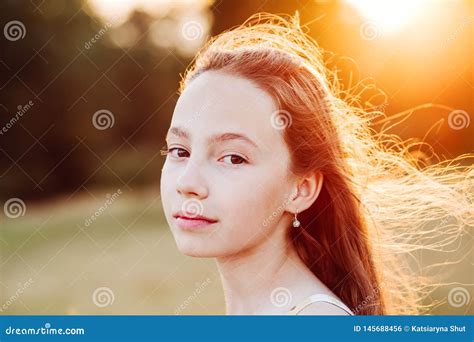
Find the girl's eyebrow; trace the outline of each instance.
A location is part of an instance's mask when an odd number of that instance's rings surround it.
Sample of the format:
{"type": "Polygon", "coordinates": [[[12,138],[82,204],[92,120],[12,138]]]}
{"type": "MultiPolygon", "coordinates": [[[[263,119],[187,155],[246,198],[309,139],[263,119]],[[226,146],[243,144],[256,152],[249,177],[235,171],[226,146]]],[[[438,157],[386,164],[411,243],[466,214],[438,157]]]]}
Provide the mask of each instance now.
{"type": "Polygon", "coordinates": [[[166,138],[167,141],[169,135],[173,135],[177,137],[180,137],[185,139],[189,139],[189,134],[183,129],[179,127],[171,127],[168,132],[166,138]]]}
{"type": "MultiPolygon", "coordinates": [[[[244,134],[240,133],[227,132],[220,134],[216,134],[210,137],[208,140],[210,144],[220,143],[226,141],[234,140],[238,140],[246,142],[253,146],[253,147],[258,148],[257,144],[244,134]]],[[[185,129],[178,127],[171,127],[168,132],[167,136],[172,135],[186,139],[190,139],[190,135],[185,129]]]]}

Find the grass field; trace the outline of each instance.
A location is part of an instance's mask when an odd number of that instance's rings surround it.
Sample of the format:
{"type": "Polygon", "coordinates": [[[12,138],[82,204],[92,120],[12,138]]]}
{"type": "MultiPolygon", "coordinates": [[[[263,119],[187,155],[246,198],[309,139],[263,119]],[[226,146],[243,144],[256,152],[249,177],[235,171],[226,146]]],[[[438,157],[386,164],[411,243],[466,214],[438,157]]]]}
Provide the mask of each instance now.
{"type": "MultiPolygon", "coordinates": [[[[224,314],[224,300],[219,276],[213,259],[200,259],[187,257],[180,254],[165,221],[158,192],[144,192],[125,190],[91,223],[86,225],[86,219],[91,217],[112,195],[102,192],[93,193],[85,192],[72,198],[65,197],[50,201],[45,204],[26,204],[24,215],[17,218],[3,217],[1,223],[0,309],[2,314],[202,314],[224,314]]],[[[445,268],[444,280],[451,285],[438,288],[428,300],[440,303],[433,309],[432,314],[473,314],[472,291],[473,276],[472,267],[472,238],[463,241],[459,248],[460,253],[467,256],[462,262],[445,268]],[[458,308],[447,302],[448,292],[459,285],[467,291],[468,302],[458,308]]],[[[434,259],[424,257],[422,261],[426,264],[434,263],[434,259]]]]}
{"type": "Polygon", "coordinates": [[[4,218],[2,224],[0,281],[2,286],[0,303],[9,303],[3,314],[173,314],[179,309],[180,314],[224,314],[224,302],[219,277],[213,260],[186,257],[179,253],[164,219],[158,194],[148,193],[133,194],[124,191],[93,223],[86,227],[85,222],[107,199],[106,194],[98,195],[87,194],[72,200],[61,199],[41,206],[26,206],[25,216],[12,219],[4,218]],[[104,287],[110,289],[103,292],[103,297],[97,297],[97,301],[112,304],[105,306],[98,306],[94,303],[93,294],[96,289],[104,287]],[[22,285],[30,279],[31,285],[26,288],[22,285]],[[17,300],[18,288],[23,290],[17,300]]]}

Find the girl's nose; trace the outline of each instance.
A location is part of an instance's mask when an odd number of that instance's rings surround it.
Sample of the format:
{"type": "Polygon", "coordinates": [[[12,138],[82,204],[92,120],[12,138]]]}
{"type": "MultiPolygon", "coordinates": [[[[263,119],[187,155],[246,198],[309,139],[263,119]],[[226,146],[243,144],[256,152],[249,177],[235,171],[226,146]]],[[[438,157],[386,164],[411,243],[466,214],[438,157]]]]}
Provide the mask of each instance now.
{"type": "Polygon", "coordinates": [[[195,162],[191,159],[189,159],[187,164],[182,173],[178,176],[177,183],[177,192],[183,195],[188,196],[201,198],[206,198],[208,194],[208,189],[204,178],[202,174],[202,167],[195,162]]]}

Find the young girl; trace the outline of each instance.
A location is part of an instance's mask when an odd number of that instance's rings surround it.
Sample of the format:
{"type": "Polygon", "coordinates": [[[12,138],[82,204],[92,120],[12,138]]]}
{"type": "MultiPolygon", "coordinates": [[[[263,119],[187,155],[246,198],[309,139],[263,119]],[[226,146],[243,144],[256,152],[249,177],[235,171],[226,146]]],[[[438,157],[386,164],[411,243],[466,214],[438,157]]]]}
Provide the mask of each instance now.
{"type": "Polygon", "coordinates": [[[440,250],[472,224],[472,169],[439,163],[421,170],[407,153],[408,148],[394,137],[370,130],[369,125],[375,115],[355,106],[354,102],[344,98],[335,78],[323,64],[320,49],[313,40],[303,33],[296,17],[290,20],[269,14],[261,14],[252,17],[240,27],[223,33],[210,41],[197,56],[182,82],[181,91],[167,136],[166,158],[161,177],[161,194],[165,215],[180,251],[188,256],[216,258],[224,289],[227,314],[372,315],[421,313],[423,296],[429,289],[424,279],[409,272],[408,262],[402,257],[423,248],[440,250]]]}

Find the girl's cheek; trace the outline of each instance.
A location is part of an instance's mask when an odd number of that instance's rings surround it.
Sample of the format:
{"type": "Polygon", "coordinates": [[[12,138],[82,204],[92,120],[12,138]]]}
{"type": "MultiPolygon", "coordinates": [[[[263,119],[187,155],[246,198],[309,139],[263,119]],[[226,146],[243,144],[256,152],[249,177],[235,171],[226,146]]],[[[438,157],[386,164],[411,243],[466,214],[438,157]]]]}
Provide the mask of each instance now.
{"type": "Polygon", "coordinates": [[[176,178],[174,174],[168,170],[164,168],[162,171],[161,180],[160,185],[161,199],[165,208],[167,208],[169,203],[172,199],[173,190],[176,189],[176,178]]]}

